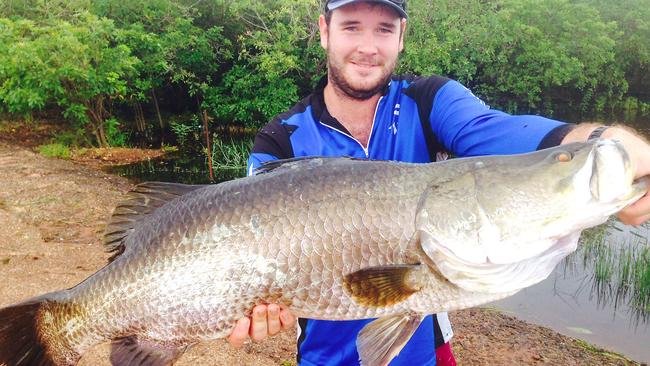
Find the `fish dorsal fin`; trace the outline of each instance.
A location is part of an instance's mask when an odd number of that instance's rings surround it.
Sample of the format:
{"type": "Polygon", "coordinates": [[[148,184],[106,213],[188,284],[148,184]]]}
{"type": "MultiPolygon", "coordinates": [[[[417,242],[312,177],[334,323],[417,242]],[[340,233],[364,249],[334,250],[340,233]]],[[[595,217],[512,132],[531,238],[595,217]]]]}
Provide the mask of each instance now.
{"type": "Polygon", "coordinates": [[[375,320],[366,325],[360,332],[357,337],[356,344],[362,366],[385,366],[399,353],[417,329],[423,318],[422,314],[399,314],[394,316],[383,317],[375,320]]]}
{"type": "Polygon", "coordinates": [[[300,168],[313,167],[323,165],[332,162],[350,160],[350,161],[359,160],[368,160],[364,159],[349,157],[337,157],[315,156],[309,156],[307,157],[300,157],[285,159],[265,161],[260,167],[252,171],[254,175],[300,168]]]}
{"type": "Polygon", "coordinates": [[[345,276],[344,281],[344,285],[346,289],[358,303],[368,306],[377,307],[389,306],[405,300],[414,293],[420,290],[424,285],[425,277],[424,270],[420,264],[412,265],[407,264],[403,265],[397,265],[370,267],[351,273],[345,276]]]}
{"type": "Polygon", "coordinates": [[[119,338],[112,341],[110,359],[111,364],[117,366],[168,366],[173,364],[190,346],[186,345],[180,347],[160,345],[152,342],[139,340],[133,336],[119,338]]]}
{"type": "Polygon", "coordinates": [[[166,203],[178,197],[202,187],[205,185],[189,185],[173,183],[159,182],[146,182],[137,185],[134,189],[127,193],[122,201],[118,203],[105,230],[104,239],[104,244],[107,251],[116,253],[110,259],[111,261],[125,250],[123,240],[133,231],[134,227],[148,215],[166,203]]]}

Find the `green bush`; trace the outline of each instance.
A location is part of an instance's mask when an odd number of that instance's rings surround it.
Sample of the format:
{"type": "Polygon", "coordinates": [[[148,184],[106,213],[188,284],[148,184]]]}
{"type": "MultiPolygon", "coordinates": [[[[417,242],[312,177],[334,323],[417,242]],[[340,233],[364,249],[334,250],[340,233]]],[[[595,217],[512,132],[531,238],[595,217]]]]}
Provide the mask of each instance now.
{"type": "Polygon", "coordinates": [[[48,157],[68,159],[71,157],[71,153],[69,147],[59,143],[52,143],[50,144],[42,145],[37,148],[38,152],[42,155],[48,157]]]}
{"type": "Polygon", "coordinates": [[[194,115],[193,116],[186,118],[181,119],[181,118],[176,119],[170,122],[170,127],[171,131],[175,137],[178,144],[185,148],[188,144],[192,144],[200,143],[200,134],[202,128],[198,116],[194,115]]]}
{"type": "Polygon", "coordinates": [[[105,119],[106,133],[107,140],[110,146],[122,147],[126,146],[128,138],[128,133],[124,131],[120,128],[121,124],[119,120],[115,118],[110,118],[106,120],[105,119]]]}

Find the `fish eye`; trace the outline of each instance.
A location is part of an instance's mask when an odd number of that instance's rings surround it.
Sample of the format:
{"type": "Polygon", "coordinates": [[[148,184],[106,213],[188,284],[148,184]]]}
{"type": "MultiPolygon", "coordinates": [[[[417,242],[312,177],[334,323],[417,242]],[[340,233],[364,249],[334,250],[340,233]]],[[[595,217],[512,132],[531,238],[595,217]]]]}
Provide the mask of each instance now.
{"type": "Polygon", "coordinates": [[[573,156],[574,155],[569,152],[564,151],[562,152],[558,152],[555,156],[555,160],[559,161],[560,162],[568,162],[572,160],[573,156]]]}

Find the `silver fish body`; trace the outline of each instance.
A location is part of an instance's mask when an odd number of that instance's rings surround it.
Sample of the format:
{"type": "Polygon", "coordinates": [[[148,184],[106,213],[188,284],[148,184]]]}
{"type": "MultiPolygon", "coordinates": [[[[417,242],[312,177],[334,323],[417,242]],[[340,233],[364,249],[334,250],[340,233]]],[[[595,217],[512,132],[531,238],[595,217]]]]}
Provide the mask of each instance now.
{"type": "Polygon", "coordinates": [[[192,343],[228,336],[238,318],[247,316],[256,304],[275,303],[286,305],[296,316],[332,320],[379,318],[361,331],[357,344],[363,365],[385,365],[398,353],[425,314],[465,308],[502,298],[545,278],[562,258],[574,250],[580,230],[604,222],[607,217],[640,197],[647,189],[647,181],[633,183],[628,157],[619,143],[599,140],[515,156],[478,157],[431,164],[414,164],[334,158],[302,159],[266,167],[267,173],[203,187],[156,183],[139,186],[116,210],[107,231],[107,244],[118,253],[109,264],[72,289],[45,295],[0,311],[0,319],[10,325],[0,326],[0,348],[13,339],[7,335],[33,318],[33,336],[25,336],[23,356],[0,350],[0,363],[28,365],[46,359],[58,365],[74,365],[90,346],[113,339],[113,364],[138,364],[146,354],[152,365],[171,364],[192,343]]]}

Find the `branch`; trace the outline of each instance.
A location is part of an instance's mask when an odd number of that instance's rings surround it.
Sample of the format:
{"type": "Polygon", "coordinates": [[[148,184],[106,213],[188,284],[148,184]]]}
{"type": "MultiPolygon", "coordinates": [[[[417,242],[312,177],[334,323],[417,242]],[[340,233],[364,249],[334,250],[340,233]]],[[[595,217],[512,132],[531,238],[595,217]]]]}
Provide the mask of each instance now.
{"type": "Polygon", "coordinates": [[[265,24],[260,25],[253,22],[247,19],[246,19],[245,15],[240,15],[239,18],[251,26],[262,30],[268,33],[270,33],[269,29],[267,28],[266,28],[265,24]]]}

